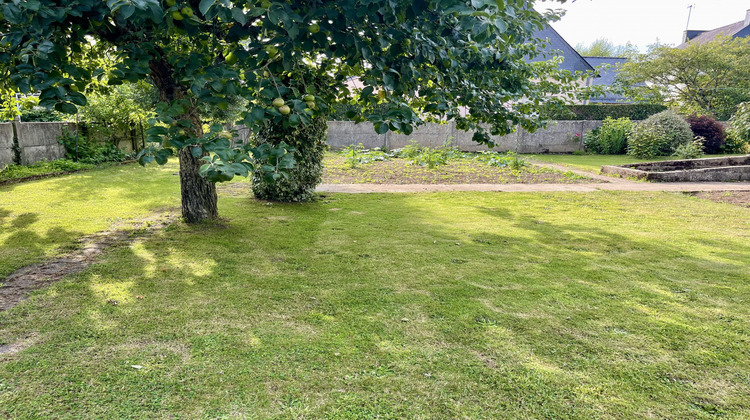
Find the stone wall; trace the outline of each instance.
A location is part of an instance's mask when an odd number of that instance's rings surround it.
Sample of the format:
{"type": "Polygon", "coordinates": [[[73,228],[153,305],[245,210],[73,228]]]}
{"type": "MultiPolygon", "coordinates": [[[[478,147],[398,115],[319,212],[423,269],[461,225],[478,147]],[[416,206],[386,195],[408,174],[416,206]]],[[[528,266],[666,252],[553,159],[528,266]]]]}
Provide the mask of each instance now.
{"type": "Polygon", "coordinates": [[[43,160],[53,160],[63,158],[65,153],[63,146],[58,142],[58,138],[62,133],[64,127],[70,130],[75,130],[75,124],[62,122],[34,122],[32,123],[15,123],[18,142],[21,152],[21,163],[25,165],[43,160]]]}
{"type": "Polygon", "coordinates": [[[14,161],[13,142],[14,135],[12,123],[0,123],[0,170],[14,161]]]}
{"type": "MultiPolygon", "coordinates": [[[[338,149],[361,143],[364,147],[369,149],[377,147],[391,149],[401,148],[413,140],[422,146],[437,147],[447,143],[457,147],[463,151],[483,151],[489,149],[472,141],[473,132],[467,132],[456,129],[455,124],[451,122],[444,124],[430,123],[418,128],[410,136],[391,132],[382,135],[376,134],[371,123],[356,123],[345,121],[329,122],[328,143],[331,148],[338,149]]],[[[601,121],[552,121],[547,128],[533,133],[520,129],[506,136],[494,136],[493,139],[497,145],[493,150],[500,151],[517,151],[521,153],[571,153],[583,149],[583,134],[602,125],[601,121]]]]}

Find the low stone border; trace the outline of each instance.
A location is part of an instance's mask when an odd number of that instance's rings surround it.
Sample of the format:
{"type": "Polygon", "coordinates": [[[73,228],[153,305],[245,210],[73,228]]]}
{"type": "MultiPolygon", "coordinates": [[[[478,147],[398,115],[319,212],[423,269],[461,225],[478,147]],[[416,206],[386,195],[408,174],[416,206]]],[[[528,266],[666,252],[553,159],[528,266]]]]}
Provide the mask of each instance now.
{"type": "Polygon", "coordinates": [[[723,182],[750,181],[750,155],[746,156],[739,156],[712,158],[678,160],[629,164],[616,166],[604,165],[601,169],[601,174],[618,175],[625,178],[633,178],[643,180],[661,182],[723,182]]]}

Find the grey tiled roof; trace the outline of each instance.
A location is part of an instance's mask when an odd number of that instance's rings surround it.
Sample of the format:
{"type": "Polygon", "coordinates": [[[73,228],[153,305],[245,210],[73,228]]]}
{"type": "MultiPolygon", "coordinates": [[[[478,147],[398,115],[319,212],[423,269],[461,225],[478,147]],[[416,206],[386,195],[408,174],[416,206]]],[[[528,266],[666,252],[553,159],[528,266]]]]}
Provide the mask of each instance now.
{"type": "MultiPolygon", "coordinates": [[[[589,64],[597,69],[599,73],[599,77],[593,78],[588,83],[594,86],[612,86],[615,81],[617,72],[622,64],[627,61],[627,58],[621,57],[588,57],[583,57],[589,64]]],[[[616,95],[609,93],[603,97],[589,99],[591,103],[605,103],[628,102],[630,100],[620,95],[616,95]]]]}
{"type": "Polygon", "coordinates": [[[548,26],[546,28],[537,32],[534,37],[541,39],[548,39],[549,41],[544,49],[544,54],[538,56],[531,60],[532,62],[537,61],[543,61],[551,59],[556,56],[562,56],[564,60],[560,67],[561,69],[568,70],[573,72],[578,71],[592,71],[593,67],[561,36],[552,27],[548,26]]]}
{"type": "Polygon", "coordinates": [[[683,48],[689,44],[693,43],[702,44],[715,40],[718,36],[729,36],[734,38],[750,36],[750,25],[745,25],[745,21],[740,21],[728,25],[711,30],[705,31],[689,40],[687,43],[680,44],[677,48],[683,48]]]}

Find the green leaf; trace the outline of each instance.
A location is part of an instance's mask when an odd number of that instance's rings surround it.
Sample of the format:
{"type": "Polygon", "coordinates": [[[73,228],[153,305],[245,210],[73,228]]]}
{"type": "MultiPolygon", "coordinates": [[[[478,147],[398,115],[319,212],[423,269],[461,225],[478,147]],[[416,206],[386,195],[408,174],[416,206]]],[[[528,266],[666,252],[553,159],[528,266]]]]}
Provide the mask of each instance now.
{"type": "Polygon", "coordinates": [[[389,128],[388,124],[380,122],[374,124],[374,128],[377,134],[384,134],[388,132],[389,128]]]}
{"type": "Polygon", "coordinates": [[[68,114],[76,114],[77,112],[77,107],[74,105],[70,103],[66,102],[58,102],[54,107],[57,111],[68,114]]]}
{"type": "Polygon", "coordinates": [[[207,11],[214,5],[216,0],[201,0],[201,1],[198,8],[201,13],[201,14],[206,15],[207,11]]]}

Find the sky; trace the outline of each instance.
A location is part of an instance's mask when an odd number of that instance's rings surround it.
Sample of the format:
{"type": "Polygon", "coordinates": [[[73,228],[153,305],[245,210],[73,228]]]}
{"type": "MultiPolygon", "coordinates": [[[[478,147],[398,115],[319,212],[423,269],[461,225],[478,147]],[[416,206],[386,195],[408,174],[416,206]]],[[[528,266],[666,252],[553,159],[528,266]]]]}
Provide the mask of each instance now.
{"type": "Polygon", "coordinates": [[[750,7],[750,0],[575,0],[569,0],[563,5],[553,1],[536,2],[536,10],[563,8],[568,11],[561,21],[551,24],[574,48],[578,43],[589,44],[599,38],[607,38],[618,46],[630,42],[645,52],[647,46],[658,41],[664,44],[676,45],[680,43],[688,20],[688,5],[694,5],[690,19],[689,29],[712,29],[745,19],[746,12],[750,7]]]}

